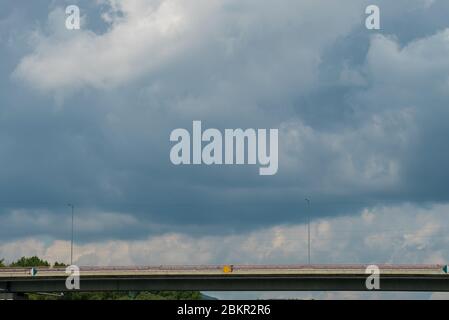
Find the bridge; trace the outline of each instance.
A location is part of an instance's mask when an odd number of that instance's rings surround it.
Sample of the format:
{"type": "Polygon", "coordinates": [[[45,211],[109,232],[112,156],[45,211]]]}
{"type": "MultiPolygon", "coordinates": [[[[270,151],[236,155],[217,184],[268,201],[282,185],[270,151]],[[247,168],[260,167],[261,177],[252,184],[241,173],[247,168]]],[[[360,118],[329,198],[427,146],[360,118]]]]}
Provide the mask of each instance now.
{"type": "MultiPolygon", "coordinates": [[[[80,291],[159,291],[182,290],[217,291],[367,291],[366,280],[370,274],[365,273],[367,265],[238,265],[168,266],[159,266],[121,267],[80,267],[80,291]]],[[[442,265],[378,265],[380,272],[380,291],[414,291],[445,292],[449,291],[449,277],[446,273],[447,269],[442,265]]],[[[45,268],[35,268],[34,274],[27,268],[0,268],[0,293],[49,292],[64,292],[68,291],[65,285],[67,275],[64,268],[45,268]]]]}

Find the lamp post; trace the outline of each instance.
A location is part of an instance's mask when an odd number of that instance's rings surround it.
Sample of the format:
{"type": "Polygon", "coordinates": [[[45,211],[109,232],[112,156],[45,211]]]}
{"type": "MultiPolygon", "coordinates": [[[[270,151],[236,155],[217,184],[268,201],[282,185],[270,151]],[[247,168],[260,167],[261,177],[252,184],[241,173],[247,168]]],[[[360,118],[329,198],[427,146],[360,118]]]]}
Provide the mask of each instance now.
{"type": "Polygon", "coordinates": [[[310,258],[311,254],[310,249],[311,251],[310,244],[310,201],[307,197],[305,200],[307,204],[307,224],[308,242],[308,263],[310,266],[311,260],[310,258]]]}
{"type": "Polygon", "coordinates": [[[68,204],[69,207],[71,207],[71,241],[70,258],[70,265],[73,265],[73,248],[74,230],[74,205],[72,204],[68,204]]]}

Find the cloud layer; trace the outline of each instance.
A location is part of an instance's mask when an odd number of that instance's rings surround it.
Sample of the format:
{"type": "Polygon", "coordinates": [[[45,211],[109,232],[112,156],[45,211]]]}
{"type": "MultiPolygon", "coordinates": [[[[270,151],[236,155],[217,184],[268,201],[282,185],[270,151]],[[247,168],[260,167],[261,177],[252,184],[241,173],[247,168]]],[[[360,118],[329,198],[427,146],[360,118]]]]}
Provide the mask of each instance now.
{"type": "MultiPolygon", "coordinates": [[[[378,263],[418,264],[422,262],[444,264],[449,258],[448,253],[445,247],[449,239],[447,232],[446,219],[448,204],[418,209],[408,205],[393,207],[385,207],[363,211],[360,215],[317,220],[311,224],[312,263],[366,263],[378,263]]],[[[181,233],[168,233],[157,236],[151,235],[144,239],[127,241],[113,240],[75,244],[74,251],[75,263],[79,265],[106,265],[211,264],[297,264],[307,262],[307,227],[303,224],[295,225],[279,225],[245,234],[222,236],[206,236],[194,237],[181,233]]],[[[25,255],[38,255],[50,261],[68,261],[70,242],[61,240],[53,241],[37,238],[25,238],[20,240],[1,243],[0,248],[0,255],[10,261],[25,255]]],[[[323,293],[242,293],[238,294],[212,293],[216,296],[226,298],[270,298],[268,297],[335,299],[349,298],[353,299],[428,298],[429,294],[405,294],[323,293]]],[[[77,227],[82,228],[85,223],[94,228],[89,221],[81,221],[77,227]]],[[[436,294],[435,298],[448,298],[436,294]]]]}
{"type": "Polygon", "coordinates": [[[447,242],[444,232],[448,198],[448,135],[449,37],[446,1],[381,1],[382,31],[371,31],[364,29],[364,9],[369,1],[279,1],[275,2],[203,0],[186,1],[176,0],[114,0],[93,2],[78,1],[83,15],[81,31],[66,31],[64,7],[49,1],[38,4],[8,3],[0,15],[0,110],[0,253],[10,260],[20,254],[38,254],[51,259],[63,259],[69,232],[69,202],[76,205],[79,262],[90,264],[190,263],[193,256],[200,263],[285,263],[303,261],[303,224],[308,214],[312,214],[317,262],[444,262],[447,242]],[[260,177],[255,167],[175,167],[169,162],[170,131],[179,127],[190,129],[193,120],[201,120],[205,126],[216,128],[279,128],[279,173],[272,177],[260,177]],[[312,199],[312,208],[305,207],[305,197],[312,199]],[[339,229],[345,230],[341,241],[337,240],[339,229]]]}

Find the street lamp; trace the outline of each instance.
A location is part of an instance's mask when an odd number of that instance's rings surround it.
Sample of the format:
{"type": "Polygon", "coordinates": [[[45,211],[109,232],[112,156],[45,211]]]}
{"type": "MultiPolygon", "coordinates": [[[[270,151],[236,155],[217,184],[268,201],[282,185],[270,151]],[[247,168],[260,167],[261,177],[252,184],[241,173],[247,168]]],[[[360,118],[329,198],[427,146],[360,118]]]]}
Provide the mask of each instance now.
{"type": "Polygon", "coordinates": [[[71,207],[71,242],[70,259],[70,265],[73,265],[73,248],[74,230],[74,205],[72,204],[68,204],[69,207],[71,207]]]}
{"type": "Polygon", "coordinates": [[[308,264],[310,265],[310,230],[310,201],[307,197],[305,200],[307,204],[307,221],[308,239],[308,264]]]}

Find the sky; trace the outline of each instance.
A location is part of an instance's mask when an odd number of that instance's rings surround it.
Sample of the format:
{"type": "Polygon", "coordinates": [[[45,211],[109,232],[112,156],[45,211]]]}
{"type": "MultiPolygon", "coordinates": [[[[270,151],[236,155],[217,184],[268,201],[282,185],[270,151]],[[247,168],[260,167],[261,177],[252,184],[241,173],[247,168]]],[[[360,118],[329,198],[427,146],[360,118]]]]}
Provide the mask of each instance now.
{"type": "MultiPolygon", "coordinates": [[[[447,142],[449,111],[449,2],[442,0],[363,1],[283,0],[271,2],[252,0],[175,0],[17,1],[3,0],[0,4],[0,257],[11,261],[23,255],[38,255],[51,261],[68,261],[70,254],[70,203],[75,205],[75,262],[80,265],[108,265],[262,263],[303,263],[307,261],[306,219],[311,219],[312,257],[313,263],[448,263],[449,151],[447,142]],[[273,176],[261,176],[252,165],[176,166],[170,162],[170,133],[177,128],[191,129],[194,120],[201,120],[204,128],[262,128],[279,130],[279,171],[273,176]],[[381,30],[367,30],[365,8],[372,3],[380,7],[381,30]],[[81,30],[66,30],[66,6],[78,5],[81,12],[81,30]]],[[[337,298],[333,293],[312,297],[337,298]]]]}

